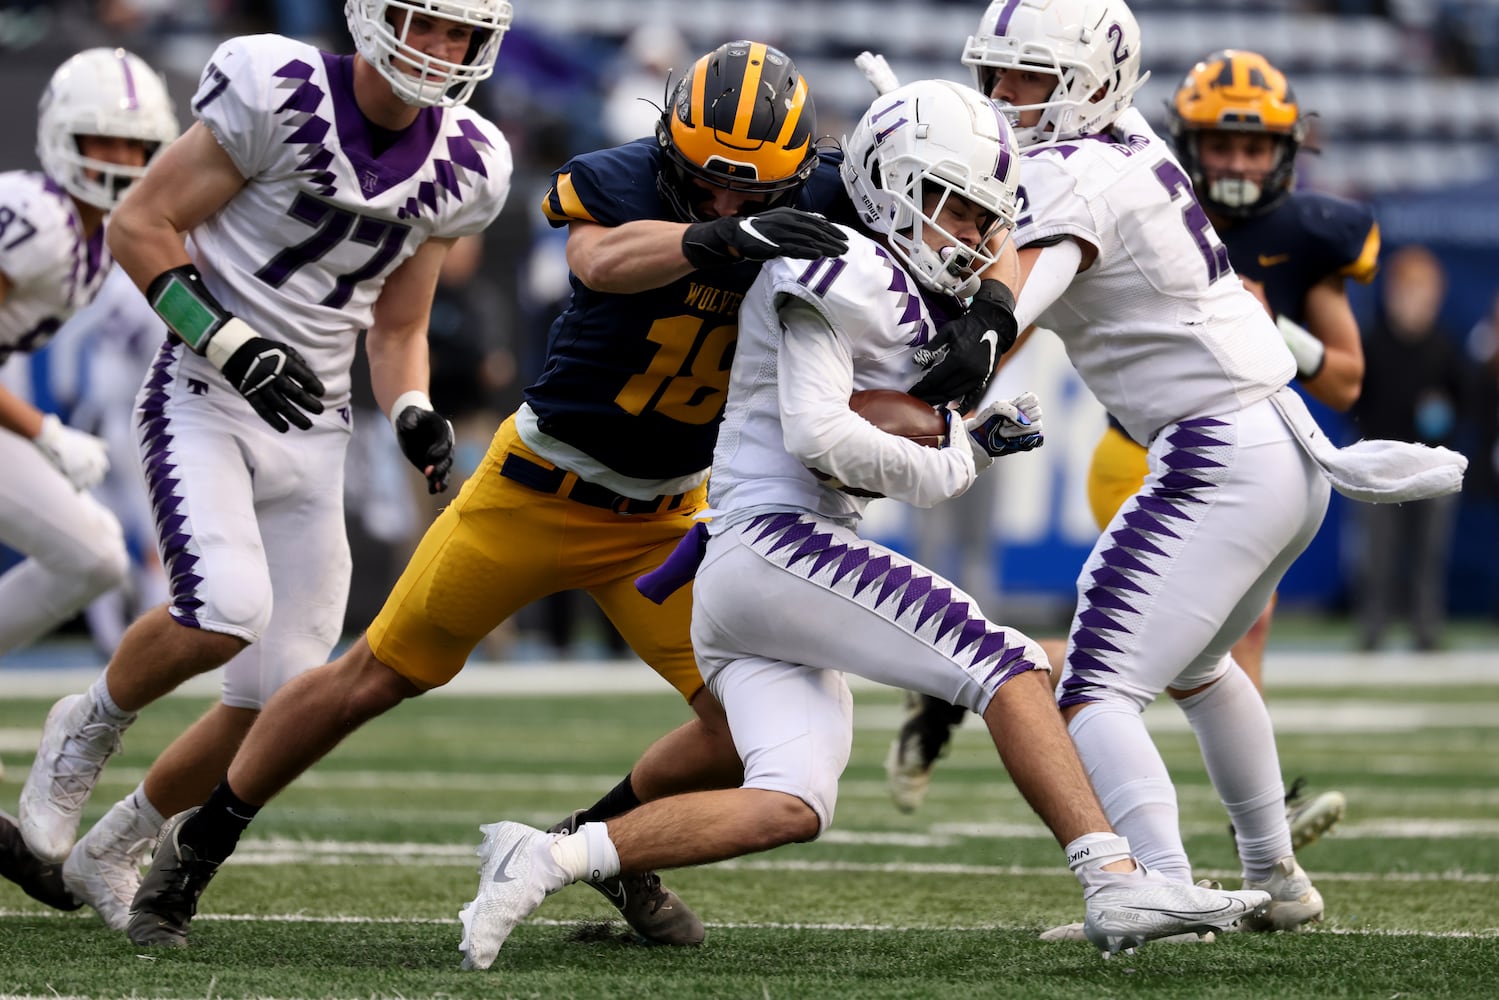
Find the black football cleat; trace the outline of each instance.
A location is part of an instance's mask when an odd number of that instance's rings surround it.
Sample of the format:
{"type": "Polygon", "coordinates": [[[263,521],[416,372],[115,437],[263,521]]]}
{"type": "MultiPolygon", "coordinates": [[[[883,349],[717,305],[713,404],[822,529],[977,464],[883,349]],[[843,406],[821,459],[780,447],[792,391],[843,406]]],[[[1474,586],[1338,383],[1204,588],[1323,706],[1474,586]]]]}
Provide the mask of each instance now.
{"type": "Polygon", "coordinates": [[[62,865],[44,861],[31,852],[24,842],[16,818],[0,810],[0,875],[19,886],[28,896],[50,907],[64,911],[75,911],[84,904],[72,896],[64,884],[62,876],[62,865]]]}

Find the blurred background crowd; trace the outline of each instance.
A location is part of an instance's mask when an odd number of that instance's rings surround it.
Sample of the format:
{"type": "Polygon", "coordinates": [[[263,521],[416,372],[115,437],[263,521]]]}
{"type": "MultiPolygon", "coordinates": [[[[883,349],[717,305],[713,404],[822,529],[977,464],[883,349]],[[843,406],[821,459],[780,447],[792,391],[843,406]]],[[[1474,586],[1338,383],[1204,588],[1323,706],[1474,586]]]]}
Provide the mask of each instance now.
{"type": "MultiPolygon", "coordinates": [[[[1351,623],[1349,642],[1360,648],[1440,648],[1451,620],[1499,624],[1499,99],[1499,0],[1130,0],[1141,26],[1150,78],[1136,102],[1159,128],[1167,99],[1192,63],[1220,47],[1252,47],[1287,72],[1304,111],[1313,112],[1312,155],[1300,159],[1299,185],[1372,202],[1384,238],[1379,278],[1350,289],[1369,360],[1363,398],[1351,417],[1317,410],[1322,425],[1345,440],[1378,436],[1453,446],[1471,458],[1467,489],[1449,504],[1363,509],[1337,499],[1319,538],[1286,579],[1280,606],[1351,623]],[[1438,606],[1401,626],[1421,592],[1438,606]]],[[[496,73],[472,102],[504,130],[518,170],[510,199],[497,223],[449,257],[432,321],[433,399],[459,430],[461,471],[470,469],[540,363],[548,326],[569,293],[562,232],[548,228],[538,207],[551,172],[571,155],[650,134],[670,76],[725,39],[752,37],[788,51],[810,84],[823,134],[840,136],[873,95],[852,58],[865,48],[884,53],[900,78],[941,77],[968,82],[957,54],[985,6],[982,0],[603,0],[568,4],[517,0],[496,73]]],[[[956,524],[877,503],[869,528],[885,542],[914,548],[985,602],[994,618],[1025,626],[1060,626],[1071,612],[1074,579],[1095,534],[1083,497],[1087,461],[1104,420],[1055,345],[1039,337],[1003,376],[1040,393],[1047,408],[1048,446],[1009,465],[981,495],[938,515],[956,524]]],[[[303,38],[335,51],[351,51],[340,0],[0,0],[0,120],[13,141],[0,148],[0,170],[34,168],[35,103],[51,71],[74,51],[94,45],[125,45],[164,71],[183,120],[200,70],[217,43],[230,35],[268,31],[303,38]]],[[[116,477],[137,475],[128,429],[130,402],[155,340],[149,309],[142,319],[126,288],[112,320],[76,324],[38,356],[11,358],[0,378],[44,407],[120,438],[116,477]]],[[[435,509],[365,389],[367,413],[350,454],[348,509],[356,562],[349,628],[368,623],[435,509]]],[[[585,598],[563,596],[523,615],[485,651],[495,657],[607,655],[621,648],[585,598]]],[[[141,568],[131,593],[113,596],[69,628],[107,650],[132,611],[160,600],[147,512],[127,477],[110,496],[134,537],[141,568]]]]}

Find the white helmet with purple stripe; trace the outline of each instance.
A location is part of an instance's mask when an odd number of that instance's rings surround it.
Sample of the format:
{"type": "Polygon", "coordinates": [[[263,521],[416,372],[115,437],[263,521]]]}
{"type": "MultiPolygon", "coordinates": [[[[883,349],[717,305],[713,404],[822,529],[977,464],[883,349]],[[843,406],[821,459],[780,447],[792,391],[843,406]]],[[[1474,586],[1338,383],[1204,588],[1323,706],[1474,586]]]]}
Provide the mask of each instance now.
{"type": "Polygon", "coordinates": [[[81,51],[67,60],[53,74],[39,104],[37,157],[48,176],[79,200],[107,211],[119,203],[130,184],[143,175],[152,161],[178,135],[178,123],[164,81],[143,59],[123,49],[102,47],[81,51]],[[146,166],[132,166],[86,157],[77,141],[82,135],[131,139],[145,144],[146,166]]]}
{"type": "Polygon", "coordinates": [[[963,50],[962,63],[972,68],[976,87],[987,96],[992,93],[995,69],[1017,69],[1055,76],[1058,82],[1045,102],[1005,108],[1013,123],[1023,111],[1039,109],[1042,113],[1036,126],[1015,128],[1016,137],[1024,148],[1104,131],[1131,104],[1134,95],[1150,74],[1141,75],[1141,35],[1136,19],[1123,0],[993,0],[963,50]]]}
{"type": "Polygon", "coordinates": [[[965,297],[978,287],[978,274],[995,261],[1002,234],[1016,223],[1019,151],[1009,125],[994,103],[972,89],[942,79],[910,83],[877,98],[843,142],[845,157],[841,172],[846,189],[865,226],[884,236],[890,249],[923,285],[934,290],[965,297]],[[968,247],[936,222],[950,197],[961,197],[984,211],[986,218],[979,247],[968,247]],[[940,235],[941,249],[934,249],[922,236],[930,228],[940,235]],[[926,196],[937,195],[928,210],[926,196]]]}

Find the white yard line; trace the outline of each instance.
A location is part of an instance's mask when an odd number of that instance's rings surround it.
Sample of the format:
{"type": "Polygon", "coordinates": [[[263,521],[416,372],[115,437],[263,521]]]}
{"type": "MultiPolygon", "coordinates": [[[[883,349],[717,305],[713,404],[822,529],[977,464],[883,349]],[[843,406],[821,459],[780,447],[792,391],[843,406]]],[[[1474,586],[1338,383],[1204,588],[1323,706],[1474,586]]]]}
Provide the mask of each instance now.
{"type": "MultiPolygon", "coordinates": [[[[1284,652],[1272,650],[1266,659],[1265,679],[1272,698],[1275,688],[1350,686],[1384,687],[1499,686],[1499,651],[1476,650],[1427,654],[1401,653],[1284,652]]],[[[476,661],[468,665],[453,682],[433,692],[436,696],[490,694],[557,696],[638,693],[670,694],[665,682],[637,659],[611,661],[539,661],[508,664],[476,661]]],[[[0,690],[8,697],[56,697],[84,690],[98,676],[99,668],[0,668],[0,690]]],[[[181,694],[208,696],[218,693],[221,675],[215,672],[193,679],[177,691],[181,694]]],[[[879,686],[850,675],[850,685],[856,689],[871,689],[879,686]]]]}

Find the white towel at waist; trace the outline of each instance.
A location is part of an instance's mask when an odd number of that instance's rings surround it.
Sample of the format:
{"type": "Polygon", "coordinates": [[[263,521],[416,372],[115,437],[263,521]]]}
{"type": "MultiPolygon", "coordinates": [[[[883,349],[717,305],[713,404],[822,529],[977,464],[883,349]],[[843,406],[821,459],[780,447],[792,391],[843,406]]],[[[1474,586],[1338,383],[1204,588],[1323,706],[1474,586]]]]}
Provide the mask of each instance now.
{"type": "Polygon", "coordinates": [[[1298,393],[1288,386],[1270,398],[1302,446],[1338,492],[1352,499],[1372,503],[1396,503],[1430,498],[1459,492],[1467,465],[1467,457],[1450,449],[1381,439],[1363,440],[1342,448],[1335,447],[1318,425],[1298,393]]]}

